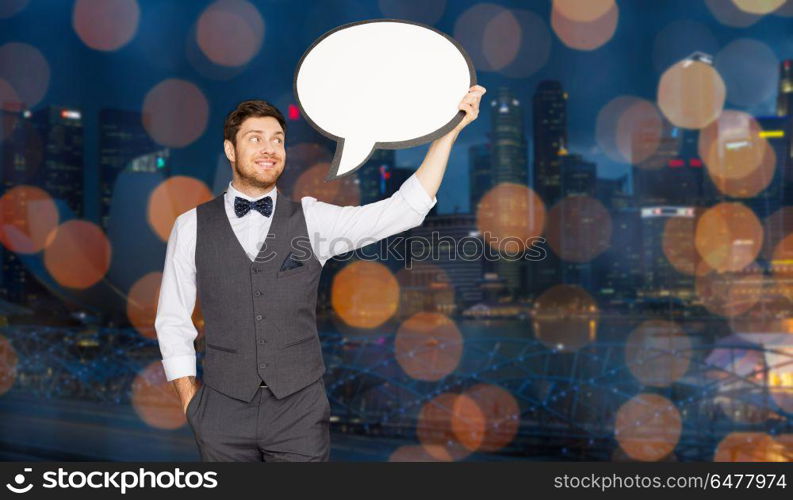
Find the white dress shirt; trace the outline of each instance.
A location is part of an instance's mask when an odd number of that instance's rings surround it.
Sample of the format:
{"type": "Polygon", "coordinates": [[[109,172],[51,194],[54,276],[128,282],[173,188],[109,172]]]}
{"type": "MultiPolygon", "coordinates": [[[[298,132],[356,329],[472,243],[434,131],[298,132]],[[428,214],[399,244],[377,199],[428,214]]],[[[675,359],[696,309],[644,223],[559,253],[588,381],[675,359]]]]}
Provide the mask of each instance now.
{"type": "MultiPolygon", "coordinates": [[[[419,225],[437,201],[436,197],[431,198],[413,173],[391,197],[361,206],[337,206],[306,196],[301,201],[311,246],[321,265],[333,256],[353,250],[419,225]]],[[[196,297],[196,278],[195,255],[197,223],[196,208],[177,216],[168,240],[155,324],[167,381],[196,374],[196,356],[194,344],[197,333],[192,320],[196,297]]],[[[238,191],[230,182],[224,197],[226,214],[237,238],[252,262],[258,254],[273,220],[252,209],[243,217],[237,217],[234,210],[234,200],[237,196],[250,200],[254,200],[238,191]]],[[[272,196],[274,215],[278,192],[274,187],[267,195],[272,196]]]]}

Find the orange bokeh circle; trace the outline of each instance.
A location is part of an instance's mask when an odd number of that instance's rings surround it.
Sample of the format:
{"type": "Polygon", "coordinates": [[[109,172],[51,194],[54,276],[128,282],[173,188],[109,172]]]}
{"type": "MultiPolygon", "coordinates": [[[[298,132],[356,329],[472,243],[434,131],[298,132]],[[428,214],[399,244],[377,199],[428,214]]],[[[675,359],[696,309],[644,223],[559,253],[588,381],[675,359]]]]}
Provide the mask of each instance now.
{"type": "Polygon", "coordinates": [[[723,202],[707,209],[698,220],[695,233],[695,246],[703,261],[711,268],[719,272],[732,271],[740,271],[756,259],[763,245],[763,227],[759,220],[752,210],[744,204],[735,202],[723,202]]]}
{"type": "Polygon", "coordinates": [[[4,336],[0,334],[0,395],[4,394],[10,390],[14,384],[17,376],[18,355],[8,339],[4,336]]]}
{"type": "Polygon", "coordinates": [[[333,278],[331,290],[331,302],[333,309],[346,324],[359,328],[374,328],[381,325],[394,315],[398,308],[400,289],[397,280],[388,268],[381,263],[370,261],[355,261],[342,268],[333,278]]]}
{"type": "Polygon", "coordinates": [[[682,416],[674,404],[666,398],[656,394],[644,393],[635,396],[621,406],[617,413],[615,424],[615,436],[621,447],[632,459],[644,461],[657,461],[672,453],[678,443],[682,429],[682,416]]]}
{"type": "Polygon", "coordinates": [[[635,378],[645,385],[660,387],[666,387],[682,378],[690,366],[692,342],[679,325],[673,322],[662,320],[646,320],[630,333],[625,345],[625,356],[626,364],[635,378]]]}
{"type": "Polygon", "coordinates": [[[55,202],[47,192],[38,187],[22,185],[14,187],[5,192],[0,199],[0,241],[7,249],[19,253],[28,254],[35,253],[43,249],[47,244],[59,222],[59,214],[55,202]]]}
{"type": "Polygon", "coordinates": [[[541,234],[545,221],[546,211],[542,200],[533,190],[526,186],[514,183],[500,183],[485,193],[478,205],[476,214],[477,226],[488,244],[495,249],[505,250],[512,253],[516,250],[523,251],[530,243],[529,239],[541,234]],[[510,245],[520,247],[515,250],[510,245]]]}
{"type": "Polygon", "coordinates": [[[471,451],[495,452],[507,446],[516,436],[520,423],[520,408],[514,396],[508,391],[496,385],[481,383],[466,389],[463,393],[467,398],[457,405],[469,410],[465,412],[466,418],[459,418],[456,412],[452,419],[452,428],[458,440],[471,451]],[[477,406],[476,411],[469,407],[471,402],[477,406]],[[483,424],[477,423],[480,418],[483,424]]]}
{"type": "Polygon", "coordinates": [[[137,375],[132,384],[132,394],[131,399],[132,407],[140,418],[148,425],[155,428],[170,430],[179,428],[186,423],[186,417],[179,397],[172,384],[166,380],[164,369],[161,361],[154,361],[147,366],[137,375]]]}
{"type": "Polygon", "coordinates": [[[726,87],[724,81],[714,67],[701,61],[684,60],[673,65],[664,72],[659,83],[657,95],[658,107],[670,122],[679,127],[691,129],[699,129],[705,127],[718,118],[723,109],[726,96],[726,87]]]}
{"type": "Polygon", "coordinates": [[[167,241],[176,218],[183,213],[213,198],[212,194],[206,184],[196,178],[184,176],[172,176],[158,185],[149,197],[147,211],[149,224],[157,235],[163,241],[167,241]]]}
{"type": "Polygon", "coordinates": [[[91,222],[82,220],[69,220],[56,228],[51,239],[44,252],[44,264],[51,276],[61,285],[69,288],[82,289],[89,288],[104,278],[110,266],[111,258],[111,246],[109,240],[100,227],[91,222]]]}
{"type": "Polygon", "coordinates": [[[127,297],[126,306],[127,315],[132,325],[139,333],[145,337],[153,339],[157,338],[156,333],[154,329],[162,277],[162,272],[152,272],[143,276],[134,283],[130,289],[127,297]]]}
{"type": "Polygon", "coordinates": [[[463,353],[463,338],[455,323],[444,314],[432,312],[418,312],[403,322],[397,330],[394,347],[396,360],[402,369],[410,376],[415,379],[429,381],[437,381],[448,375],[456,369],[463,353]]]}
{"type": "Polygon", "coordinates": [[[732,432],[723,438],[718,445],[714,455],[714,462],[780,462],[787,461],[785,445],[777,441],[768,434],[761,432],[732,432]]]}
{"type": "Polygon", "coordinates": [[[476,442],[477,436],[484,436],[484,418],[475,402],[466,396],[450,393],[442,393],[423,405],[418,416],[417,429],[417,435],[421,444],[432,457],[440,461],[450,461],[461,460],[470,454],[471,450],[458,440],[457,434],[452,426],[452,421],[457,418],[456,430],[466,437],[468,446],[479,446],[476,442]]]}

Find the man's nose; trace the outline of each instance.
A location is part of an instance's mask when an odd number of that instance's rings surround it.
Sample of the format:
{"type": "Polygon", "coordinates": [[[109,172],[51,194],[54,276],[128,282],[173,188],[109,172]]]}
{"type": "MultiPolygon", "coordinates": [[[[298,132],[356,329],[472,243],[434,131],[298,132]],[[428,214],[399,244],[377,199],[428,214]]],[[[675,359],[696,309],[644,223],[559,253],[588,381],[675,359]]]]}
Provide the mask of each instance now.
{"type": "Polygon", "coordinates": [[[267,154],[271,155],[275,154],[275,149],[274,145],[270,142],[265,142],[262,146],[260,150],[260,154],[267,154]]]}

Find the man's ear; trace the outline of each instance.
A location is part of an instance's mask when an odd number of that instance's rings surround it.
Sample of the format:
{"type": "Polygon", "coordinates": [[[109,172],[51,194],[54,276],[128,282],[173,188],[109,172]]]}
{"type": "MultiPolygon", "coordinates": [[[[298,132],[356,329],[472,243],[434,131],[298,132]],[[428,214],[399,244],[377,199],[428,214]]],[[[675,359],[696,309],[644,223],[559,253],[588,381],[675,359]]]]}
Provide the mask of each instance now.
{"type": "Polygon", "coordinates": [[[231,141],[227,139],[225,140],[224,141],[224,151],[227,158],[231,163],[235,163],[235,151],[234,146],[231,142],[231,141]]]}

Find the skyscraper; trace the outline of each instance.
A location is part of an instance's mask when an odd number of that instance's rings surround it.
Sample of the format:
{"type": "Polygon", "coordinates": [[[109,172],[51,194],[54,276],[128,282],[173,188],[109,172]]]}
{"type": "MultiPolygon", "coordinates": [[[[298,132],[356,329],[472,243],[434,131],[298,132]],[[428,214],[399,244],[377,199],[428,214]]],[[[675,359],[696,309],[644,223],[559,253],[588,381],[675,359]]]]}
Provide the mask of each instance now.
{"type": "MultiPolygon", "coordinates": [[[[126,169],[134,158],[143,157],[164,149],[149,137],[142,125],[141,113],[134,111],[115,109],[101,109],[99,116],[99,183],[100,205],[99,212],[101,225],[106,231],[108,227],[110,210],[115,183],[120,173],[126,169]]],[[[160,165],[154,164],[155,168],[167,175],[168,165],[164,163],[160,165]]]]}
{"type": "Polygon", "coordinates": [[[596,163],[585,160],[580,154],[562,154],[559,158],[560,166],[561,196],[580,195],[587,195],[595,198],[597,192],[596,163]]]}
{"type": "Polygon", "coordinates": [[[492,145],[491,153],[492,181],[494,185],[503,182],[509,182],[528,185],[527,155],[527,146],[525,134],[523,106],[509,88],[502,87],[498,91],[497,96],[491,101],[492,145]]]}
{"type": "Polygon", "coordinates": [[[376,149],[366,163],[358,169],[355,173],[359,180],[359,187],[361,196],[360,201],[362,205],[377,201],[387,196],[388,186],[390,183],[392,170],[395,168],[395,150],[381,149],[376,149]]]}
{"type": "Polygon", "coordinates": [[[490,144],[478,144],[469,147],[469,185],[470,207],[471,213],[476,214],[478,203],[484,195],[493,185],[492,169],[491,165],[492,159],[491,147],[490,144]]]}
{"type": "Polygon", "coordinates": [[[780,65],[780,71],[777,102],[777,116],[787,116],[791,114],[793,103],[791,100],[793,100],[793,60],[788,59],[781,62],[780,65]]]}
{"type": "Polygon", "coordinates": [[[31,119],[44,145],[43,160],[38,172],[36,184],[47,192],[54,198],[60,199],[69,207],[76,217],[82,217],[84,204],[84,159],[82,114],[79,110],[54,106],[48,106],[32,113],[31,119]]]}
{"type": "Polygon", "coordinates": [[[558,81],[547,80],[541,82],[538,86],[533,97],[533,149],[534,155],[533,186],[538,195],[550,206],[558,200],[561,195],[560,164],[559,152],[567,147],[566,109],[567,95],[558,81]]]}
{"type": "MultiPolygon", "coordinates": [[[[498,89],[496,97],[491,101],[491,119],[492,127],[491,134],[492,146],[491,153],[492,185],[508,182],[528,186],[527,152],[527,145],[525,135],[523,106],[510,89],[502,87],[498,89]]],[[[521,279],[521,270],[525,265],[524,261],[499,259],[496,263],[496,270],[499,276],[504,279],[510,293],[517,295],[524,285],[521,279]]]]}

